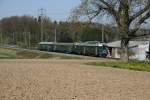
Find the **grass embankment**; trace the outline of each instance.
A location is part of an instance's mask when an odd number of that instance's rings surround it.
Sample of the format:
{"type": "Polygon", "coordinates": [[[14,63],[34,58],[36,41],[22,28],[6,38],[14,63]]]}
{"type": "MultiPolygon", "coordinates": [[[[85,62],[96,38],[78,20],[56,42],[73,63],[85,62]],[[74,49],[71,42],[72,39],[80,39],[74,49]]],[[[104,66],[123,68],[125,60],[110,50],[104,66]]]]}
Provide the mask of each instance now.
{"type": "Polygon", "coordinates": [[[48,59],[52,58],[63,59],[81,59],[83,58],[70,56],[60,55],[52,54],[44,52],[37,51],[27,50],[23,50],[19,49],[21,50],[10,49],[6,49],[0,48],[0,59],[48,59]]]}
{"type": "Polygon", "coordinates": [[[136,61],[132,61],[128,63],[123,62],[119,61],[120,62],[99,62],[85,63],[88,65],[100,66],[105,67],[111,67],[115,68],[126,69],[138,71],[146,71],[150,72],[150,62],[146,62],[136,61]]]}
{"type": "Polygon", "coordinates": [[[16,55],[17,51],[15,50],[4,49],[0,48],[0,59],[11,59],[16,58],[16,55]]]}
{"type": "Polygon", "coordinates": [[[62,55],[52,54],[44,52],[34,51],[24,50],[20,50],[22,51],[18,51],[17,54],[16,53],[18,59],[47,59],[51,58],[64,59],[80,59],[82,58],[69,56],[62,55]]]}

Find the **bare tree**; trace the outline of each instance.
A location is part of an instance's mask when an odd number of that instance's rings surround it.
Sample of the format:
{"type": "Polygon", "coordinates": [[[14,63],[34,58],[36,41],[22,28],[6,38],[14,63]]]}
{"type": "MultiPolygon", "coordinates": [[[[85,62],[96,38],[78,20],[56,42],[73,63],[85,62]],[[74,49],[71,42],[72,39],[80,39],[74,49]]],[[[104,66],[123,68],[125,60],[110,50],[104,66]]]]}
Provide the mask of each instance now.
{"type": "Polygon", "coordinates": [[[127,62],[129,60],[128,53],[128,49],[129,41],[134,38],[146,34],[140,34],[142,35],[137,34],[137,32],[145,22],[150,16],[150,0],[81,0],[81,4],[76,8],[73,11],[73,15],[78,17],[83,18],[83,16],[85,16],[90,20],[91,20],[96,17],[103,16],[108,16],[112,18],[115,22],[118,30],[120,34],[121,40],[121,47],[122,51],[121,58],[122,60],[127,62]]]}

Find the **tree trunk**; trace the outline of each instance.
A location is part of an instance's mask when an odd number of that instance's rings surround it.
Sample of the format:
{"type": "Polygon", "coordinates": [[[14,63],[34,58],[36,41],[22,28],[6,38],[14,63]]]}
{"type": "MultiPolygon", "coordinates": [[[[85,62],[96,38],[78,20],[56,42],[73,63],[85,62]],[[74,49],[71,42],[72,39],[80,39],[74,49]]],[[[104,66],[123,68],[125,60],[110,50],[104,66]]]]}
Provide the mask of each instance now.
{"type": "Polygon", "coordinates": [[[124,62],[128,62],[129,60],[128,50],[129,40],[125,38],[121,40],[121,60],[124,62]]]}
{"type": "Polygon", "coordinates": [[[120,15],[120,17],[118,23],[119,32],[122,34],[120,34],[121,36],[121,60],[124,62],[128,62],[129,60],[128,50],[129,40],[130,40],[129,37],[129,28],[130,24],[128,23],[129,21],[128,14],[127,16],[125,10],[123,15],[120,15]]]}

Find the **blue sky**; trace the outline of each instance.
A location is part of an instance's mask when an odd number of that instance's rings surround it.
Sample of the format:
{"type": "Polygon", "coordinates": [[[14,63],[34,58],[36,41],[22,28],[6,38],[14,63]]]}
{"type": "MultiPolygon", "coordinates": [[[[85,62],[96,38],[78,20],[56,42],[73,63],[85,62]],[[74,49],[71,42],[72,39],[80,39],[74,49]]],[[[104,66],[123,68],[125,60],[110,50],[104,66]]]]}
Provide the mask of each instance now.
{"type": "Polygon", "coordinates": [[[67,19],[70,13],[71,9],[72,9],[77,6],[79,5],[80,1],[81,0],[0,0],[0,18],[12,16],[19,15],[19,16],[24,15],[37,16],[38,14],[38,9],[42,8],[46,9],[46,15],[52,19],[53,20],[63,20],[63,21],[67,19]]]}

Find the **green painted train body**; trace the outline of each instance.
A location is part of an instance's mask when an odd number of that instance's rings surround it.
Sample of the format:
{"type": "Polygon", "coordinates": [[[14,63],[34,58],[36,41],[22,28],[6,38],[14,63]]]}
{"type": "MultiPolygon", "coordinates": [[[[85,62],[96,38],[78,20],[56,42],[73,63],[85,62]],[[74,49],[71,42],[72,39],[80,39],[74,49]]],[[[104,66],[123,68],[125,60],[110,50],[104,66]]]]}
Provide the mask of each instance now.
{"type": "Polygon", "coordinates": [[[96,41],[88,41],[90,42],[79,43],[75,43],[72,49],[72,52],[76,54],[78,54],[90,56],[102,56],[102,55],[104,52],[106,48],[105,47],[103,44],[96,41]]]}
{"type": "Polygon", "coordinates": [[[68,43],[61,43],[59,44],[55,44],[53,48],[54,48],[53,51],[56,52],[67,53],[71,53],[72,45],[74,44],[68,43]]]}
{"type": "Polygon", "coordinates": [[[107,49],[105,45],[99,42],[95,41],[88,41],[90,42],[78,43],[62,43],[46,42],[40,42],[38,48],[40,49],[38,50],[52,52],[69,53],[81,55],[92,56],[106,57],[107,55],[107,49]]]}
{"type": "Polygon", "coordinates": [[[74,43],[61,43],[47,42],[40,42],[38,46],[38,49],[42,51],[56,52],[67,53],[71,52],[71,51],[73,44],[74,43]]]}
{"type": "Polygon", "coordinates": [[[38,49],[41,51],[51,51],[49,52],[53,51],[54,45],[52,42],[40,42],[38,45],[38,49]]]}

